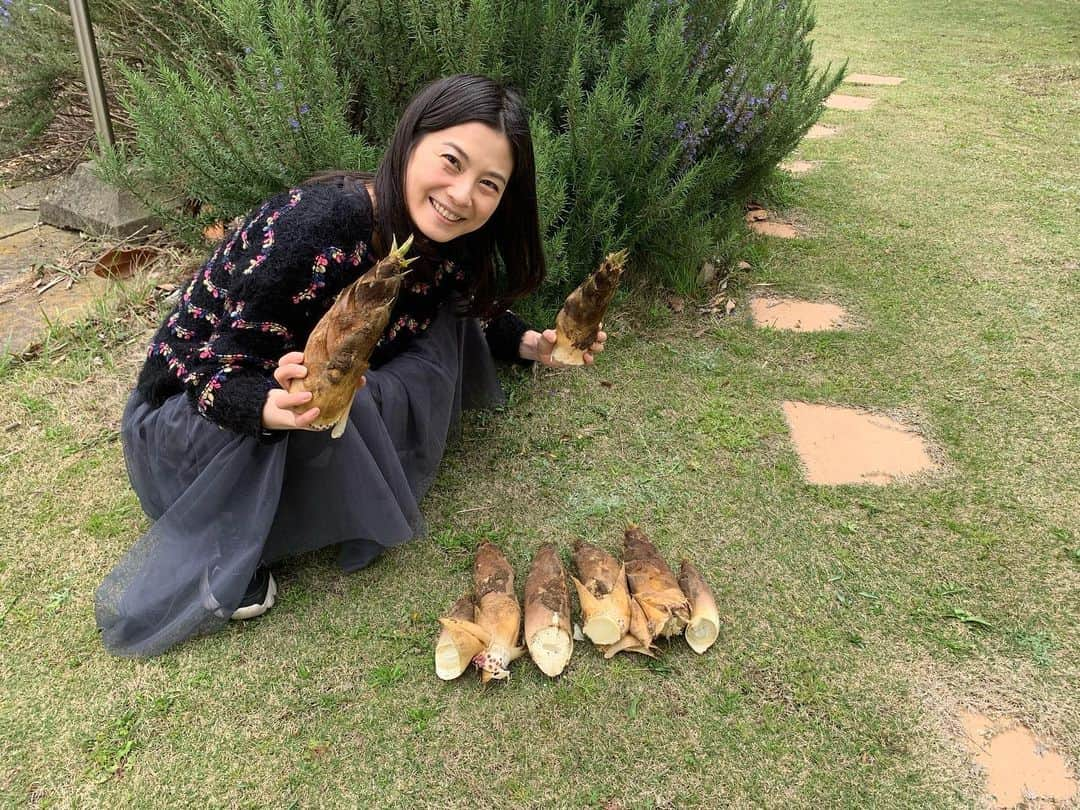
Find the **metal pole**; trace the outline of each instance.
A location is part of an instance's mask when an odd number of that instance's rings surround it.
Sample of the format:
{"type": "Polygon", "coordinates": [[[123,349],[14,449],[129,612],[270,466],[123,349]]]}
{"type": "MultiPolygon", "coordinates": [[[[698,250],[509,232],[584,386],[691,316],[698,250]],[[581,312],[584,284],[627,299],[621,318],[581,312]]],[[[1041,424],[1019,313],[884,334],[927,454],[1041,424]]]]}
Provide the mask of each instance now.
{"type": "Polygon", "coordinates": [[[110,146],[114,144],[114,139],[92,26],[86,0],[69,0],[70,9],[75,31],[78,48],[91,108],[98,137],[110,146]]]}

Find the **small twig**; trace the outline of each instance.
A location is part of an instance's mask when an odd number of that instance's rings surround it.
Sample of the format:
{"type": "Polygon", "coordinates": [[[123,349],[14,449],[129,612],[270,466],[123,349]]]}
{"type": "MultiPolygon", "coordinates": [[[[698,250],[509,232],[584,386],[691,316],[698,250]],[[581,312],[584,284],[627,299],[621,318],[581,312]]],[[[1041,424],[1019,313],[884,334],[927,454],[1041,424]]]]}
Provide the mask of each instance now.
{"type": "Polygon", "coordinates": [[[481,506],[477,507],[469,508],[457,511],[455,514],[461,514],[478,511],[488,510],[494,507],[490,506],[481,506]]]}
{"type": "Polygon", "coordinates": [[[6,234],[2,238],[4,239],[23,233],[27,231],[35,229],[37,226],[35,223],[34,225],[30,225],[17,230],[12,231],[6,234]]]}
{"type": "Polygon", "coordinates": [[[37,291],[38,296],[42,295],[50,289],[66,279],[68,276],[64,274],[60,274],[59,276],[37,291]]]}

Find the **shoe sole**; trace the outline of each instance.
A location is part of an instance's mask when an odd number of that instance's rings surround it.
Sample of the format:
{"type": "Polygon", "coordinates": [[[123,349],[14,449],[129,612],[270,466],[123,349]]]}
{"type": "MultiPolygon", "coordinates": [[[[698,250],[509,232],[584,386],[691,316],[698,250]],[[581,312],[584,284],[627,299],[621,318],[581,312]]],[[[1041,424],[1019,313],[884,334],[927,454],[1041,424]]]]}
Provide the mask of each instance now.
{"type": "Polygon", "coordinates": [[[276,584],[272,574],[268,574],[269,578],[266,597],[262,603],[247,606],[237,609],[230,617],[231,620],[246,620],[260,616],[269,610],[275,603],[275,599],[277,591],[276,584]]]}

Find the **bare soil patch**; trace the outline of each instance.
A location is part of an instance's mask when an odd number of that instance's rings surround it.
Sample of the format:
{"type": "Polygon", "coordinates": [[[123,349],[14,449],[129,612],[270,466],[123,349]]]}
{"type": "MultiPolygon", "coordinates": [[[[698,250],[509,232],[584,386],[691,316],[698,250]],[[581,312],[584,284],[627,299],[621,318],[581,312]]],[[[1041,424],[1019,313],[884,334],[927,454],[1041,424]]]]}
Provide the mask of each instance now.
{"type": "Polygon", "coordinates": [[[781,169],[793,175],[801,175],[813,171],[820,165],[820,161],[793,160],[780,163],[781,169]]]}
{"type": "Polygon", "coordinates": [[[830,109],[846,111],[864,111],[870,109],[874,104],[876,99],[865,97],[837,93],[833,93],[824,102],[826,108],[830,109]]]}
{"type": "Polygon", "coordinates": [[[811,140],[829,138],[839,134],[841,128],[837,126],[821,124],[813,124],[804,137],[811,140]]]}
{"type": "Polygon", "coordinates": [[[835,330],[843,327],[847,318],[847,313],[843,308],[835,304],[824,302],[813,302],[792,298],[759,296],[751,298],[750,307],[753,320],[756,326],[776,329],[802,332],[835,330]]]}
{"type": "Polygon", "coordinates": [[[843,82],[851,84],[873,86],[897,86],[904,82],[905,78],[901,77],[870,74],[855,73],[845,76],[843,82]]]}
{"type": "Polygon", "coordinates": [[[937,468],[923,438],[914,430],[891,418],[856,408],[788,401],[783,403],[783,409],[791,431],[792,440],[805,468],[808,482],[822,485],[861,484],[886,485],[900,478],[937,468]]]}
{"type": "Polygon", "coordinates": [[[986,791],[991,795],[995,808],[1012,808],[1018,806],[1042,806],[1043,802],[1064,803],[1078,794],[1078,781],[1070,771],[1062,756],[1049,748],[1020,723],[1006,718],[995,721],[981,714],[968,711],[961,714],[959,719],[964,731],[964,743],[979,766],[986,772],[986,791]]]}
{"type": "Polygon", "coordinates": [[[801,234],[792,223],[783,219],[773,212],[763,208],[754,208],[745,214],[745,219],[751,231],[759,235],[790,239],[800,238],[801,234]]]}

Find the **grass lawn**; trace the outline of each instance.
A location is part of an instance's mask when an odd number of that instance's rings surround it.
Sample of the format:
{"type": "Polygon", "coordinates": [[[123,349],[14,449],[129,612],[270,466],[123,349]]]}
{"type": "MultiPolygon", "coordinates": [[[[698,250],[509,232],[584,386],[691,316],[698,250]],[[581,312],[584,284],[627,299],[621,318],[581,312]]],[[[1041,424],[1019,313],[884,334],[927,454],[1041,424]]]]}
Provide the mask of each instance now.
{"type": "Polygon", "coordinates": [[[425,506],[432,533],[355,576],[340,575],[330,554],[303,557],[280,568],[281,603],[268,615],[146,662],[109,658],[96,638],[93,589],[147,524],[127,483],[117,431],[122,405],[136,372],[148,324],[103,318],[60,351],[0,370],[0,653],[0,802],[6,806],[423,807],[972,807],[984,802],[981,781],[958,739],[961,707],[1019,718],[1080,766],[1080,353],[1079,20],[1074,3],[1033,0],[1021,3],[818,0],[817,54],[860,72],[905,76],[902,86],[843,89],[879,99],[869,113],[827,112],[822,121],[844,127],[836,138],[805,142],[797,157],[824,162],[815,172],[788,182],[781,198],[810,235],[801,241],[754,241],[733,318],[703,322],[692,305],[676,316],[659,303],[616,313],[607,352],[590,372],[515,377],[506,412],[470,416],[425,506]],[[490,536],[507,551],[521,582],[536,546],[581,537],[615,549],[626,521],[641,523],[671,562],[691,558],[715,587],[726,622],[719,644],[702,657],[674,643],[657,663],[627,655],[607,662],[582,642],[564,676],[548,681],[528,661],[515,664],[511,681],[483,691],[471,675],[445,684],[432,673],[436,618],[467,588],[474,543],[490,536]],[[942,464],[941,472],[887,488],[804,484],[780,408],[784,399],[859,405],[901,414],[924,431],[942,464]],[[756,285],[844,304],[861,326],[843,333],[795,334],[753,329],[744,299],[756,285]]]}

